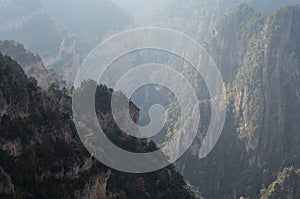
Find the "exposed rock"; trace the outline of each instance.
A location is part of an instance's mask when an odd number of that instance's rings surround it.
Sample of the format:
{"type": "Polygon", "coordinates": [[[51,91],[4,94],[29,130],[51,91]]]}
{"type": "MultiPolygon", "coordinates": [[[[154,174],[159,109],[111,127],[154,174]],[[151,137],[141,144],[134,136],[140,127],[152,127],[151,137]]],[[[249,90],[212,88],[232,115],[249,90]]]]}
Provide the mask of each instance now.
{"type": "Polygon", "coordinates": [[[77,193],[75,197],[81,199],[106,199],[109,197],[106,195],[107,189],[107,182],[110,176],[110,171],[108,171],[108,172],[102,175],[98,175],[93,177],[90,181],[86,183],[84,189],[78,193],[77,193]]]}
{"type": "Polygon", "coordinates": [[[300,170],[297,170],[293,168],[286,168],[281,172],[280,172],[276,180],[271,184],[270,184],[268,188],[261,191],[262,193],[260,199],[293,199],[300,198],[300,170]]]}
{"type": "Polygon", "coordinates": [[[16,157],[21,155],[22,153],[22,147],[20,139],[18,139],[11,141],[7,141],[1,140],[0,143],[0,148],[4,151],[5,151],[10,155],[16,157]]]}
{"type": "MultiPolygon", "coordinates": [[[[220,20],[210,36],[204,41],[204,46],[212,56],[221,71],[226,89],[228,109],[226,121],[221,138],[215,148],[207,158],[201,160],[193,154],[193,151],[187,153],[178,163],[178,167],[190,183],[199,189],[206,198],[238,198],[242,195],[246,197],[257,198],[262,185],[271,183],[282,168],[292,166],[299,169],[299,132],[300,104],[297,95],[300,84],[298,75],[299,71],[300,50],[299,39],[300,24],[296,21],[300,16],[300,5],[293,5],[286,6],[271,14],[267,15],[257,13],[246,5],[241,5],[234,8],[224,19],[220,20]]],[[[198,148],[202,145],[195,141],[193,149],[198,148]]],[[[202,115],[202,120],[207,117],[208,113],[202,115]]]]}

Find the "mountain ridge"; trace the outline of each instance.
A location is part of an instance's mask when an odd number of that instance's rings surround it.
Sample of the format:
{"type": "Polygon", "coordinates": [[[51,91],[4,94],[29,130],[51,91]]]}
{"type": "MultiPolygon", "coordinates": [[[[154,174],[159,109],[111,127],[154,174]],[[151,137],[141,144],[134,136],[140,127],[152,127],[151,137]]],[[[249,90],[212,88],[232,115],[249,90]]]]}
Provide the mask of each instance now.
{"type": "MultiPolygon", "coordinates": [[[[71,102],[70,92],[66,88],[60,89],[52,84],[47,91],[40,89],[35,78],[27,78],[21,67],[11,57],[0,55],[0,172],[0,198],[88,198],[92,199],[135,198],[164,198],[170,196],[177,198],[195,198],[189,190],[183,179],[172,166],[150,174],[127,174],[110,169],[94,159],[86,150],[78,136],[70,114],[71,102]]],[[[99,86],[97,92],[103,106],[106,98],[112,93],[104,86],[99,86]]],[[[119,140],[138,147],[139,143],[122,136],[119,140]]],[[[111,122],[107,127],[117,137],[120,131],[114,128],[111,122]]],[[[107,122],[100,117],[100,122],[107,122]]],[[[138,111],[132,107],[134,112],[138,111]]]]}
{"type": "MultiPolygon", "coordinates": [[[[298,92],[300,84],[299,79],[300,64],[299,37],[300,26],[297,20],[300,16],[300,5],[288,5],[270,14],[261,14],[256,12],[247,5],[243,4],[236,7],[221,20],[202,45],[211,54],[222,74],[227,94],[227,102],[228,106],[227,117],[223,132],[219,141],[215,148],[207,158],[200,160],[192,151],[177,162],[177,166],[191,184],[199,188],[205,198],[237,198],[242,197],[259,198],[261,189],[265,188],[275,180],[279,172],[285,168],[293,166],[299,169],[299,138],[298,131],[300,127],[298,122],[300,102],[298,92]]],[[[292,198],[298,198],[295,194],[292,198]]],[[[201,147],[196,144],[195,148],[201,147]]]]}

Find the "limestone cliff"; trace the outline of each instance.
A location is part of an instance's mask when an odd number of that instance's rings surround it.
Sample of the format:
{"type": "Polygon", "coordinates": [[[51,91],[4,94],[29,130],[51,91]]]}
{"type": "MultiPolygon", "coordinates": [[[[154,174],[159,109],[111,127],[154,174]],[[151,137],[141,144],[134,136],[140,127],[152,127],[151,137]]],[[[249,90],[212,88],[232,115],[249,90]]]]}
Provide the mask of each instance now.
{"type": "MultiPolygon", "coordinates": [[[[236,198],[243,197],[257,198],[262,188],[271,183],[283,168],[293,166],[299,169],[299,131],[300,105],[299,92],[300,82],[299,75],[300,67],[299,63],[300,57],[300,25],[298,21],[300,14],[300,5],[286,6],[268,15],[257,13],[246,5],[241,5],[234,8],[224,19],[220,20],[210,36],[206,40],[203,45],[213,57],[223,76],[227,93],[227,117],[221,138],[215,148],[207,158],[199,160],[192,150],[179,161],[177,165],[191,183],[199,188],[206,198],[236,198]]],[[[200,148],[196,141],[194,148],[200,148]]],[[[202,119],[209,116],[209,111],[202,119]]]]}

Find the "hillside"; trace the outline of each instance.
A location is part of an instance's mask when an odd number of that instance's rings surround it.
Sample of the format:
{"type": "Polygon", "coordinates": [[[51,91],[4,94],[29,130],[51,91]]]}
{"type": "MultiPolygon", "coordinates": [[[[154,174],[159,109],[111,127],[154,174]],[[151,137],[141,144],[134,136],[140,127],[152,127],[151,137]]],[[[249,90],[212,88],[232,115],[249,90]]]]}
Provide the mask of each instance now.
{"type": "MultiPolygon", "coordinates": [[[[0,198],[88,198],[92,199],[113,198],[164,198],[168,197],[177,198],[193,198],[192,194],[188,191],[182,177],[176,172],[172,166],[153,173],[136,175],[127,174],[111,170],[94,159],[85,149],[78,137],[69,113],[71,100],[69,93],[66,89],[61,90],[53,85],[46,92],[39,88],[35,79],[27,77],[19,65],[9,57],[0,55],[0,180],[0,198]]],[[[111,93],[105,86],[99,86],[97,92],[101,99],[109,97],[111,93]]],[[[127,137],[119,139],[126,142],[127,137]]],[[[112,131],[113,123],[108,126],[112,131]]],[[[127,140],[129,144],[135,140],[127,140]]],[[[117,129],[114,134],[118,136],[117,129]]],[[[102,100],[101,104],[107,102],[102,100]]]]}
{"type": "Polygon", "coordinates": [[[34,77],[37,81],[39,86],[45,89],[47,89],[51,83],[55,83],[62,86],[66,86],[62,76],[59,75],[50,70],[45,67],[42,60],[38,54],[35,54],[25,49],[23,45],[19,43],[13,41],[9,41],[5,40],[6,41],[0,41],[0,53],[1,53],[10,57],[16,61],[17,61],[20,66],[21,66],[25,73],[28,77],[34,77]]]}

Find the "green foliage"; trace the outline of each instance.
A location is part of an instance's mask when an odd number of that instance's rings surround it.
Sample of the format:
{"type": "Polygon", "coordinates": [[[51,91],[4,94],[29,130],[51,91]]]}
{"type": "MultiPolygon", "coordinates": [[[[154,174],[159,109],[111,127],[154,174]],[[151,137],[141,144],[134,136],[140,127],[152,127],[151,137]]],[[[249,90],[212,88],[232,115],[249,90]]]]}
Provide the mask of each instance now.
{"type": "Polygon", "coordinates": [[[47,91],[47,95],[51,98],[54,99],[57,104],[57,106],[59,106],[60,111],[64,113],[69,116],[72,115],[72,107],[71,103],[72,103],[70,91],[66,88],[65,87],[61,88],[59,86],[57,83],[51,83],[47,91]]]}

